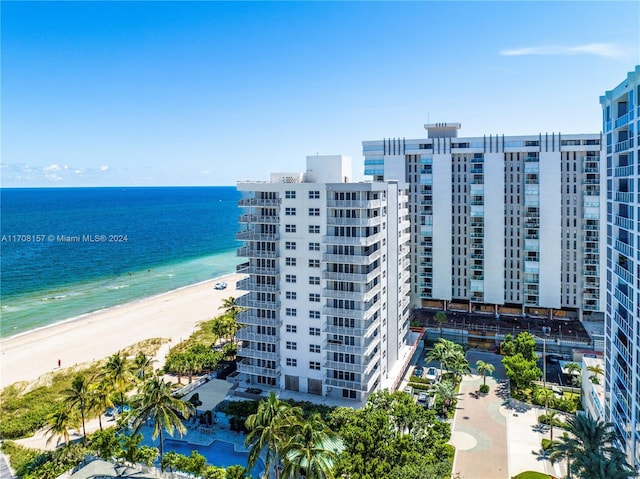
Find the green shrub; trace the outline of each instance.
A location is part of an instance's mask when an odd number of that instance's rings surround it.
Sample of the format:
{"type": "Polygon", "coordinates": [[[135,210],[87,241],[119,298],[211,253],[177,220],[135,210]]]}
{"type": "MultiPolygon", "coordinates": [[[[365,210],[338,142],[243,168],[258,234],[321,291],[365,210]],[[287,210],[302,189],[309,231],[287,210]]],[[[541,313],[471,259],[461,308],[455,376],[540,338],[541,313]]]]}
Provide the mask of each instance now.
{"type": "Polygon", "coordinates": [[[490,386],[485,384],[479,386],[479,392],[485,394],[489,392],[490,388],[490,386]]]}
{"type": "Polygon", "coordinates": [[[551,446],[552,442],[551,440],[547,438],[543,438],[541,442],[542,449],[545,451],[548,451],[551,446]]]}

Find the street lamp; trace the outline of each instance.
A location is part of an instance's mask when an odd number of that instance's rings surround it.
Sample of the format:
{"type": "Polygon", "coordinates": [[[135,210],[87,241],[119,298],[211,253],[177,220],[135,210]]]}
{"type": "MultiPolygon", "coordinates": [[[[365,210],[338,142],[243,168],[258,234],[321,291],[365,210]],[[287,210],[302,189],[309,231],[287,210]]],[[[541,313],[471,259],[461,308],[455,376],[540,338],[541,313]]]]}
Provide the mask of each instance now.
{"type": "Polygon", "coordinates": [[[546,336],[548,336],[551,328],[549,327],[543,326],[542,331],[545,336],[541,338],[543,342],[543,387],[545,390],[545,415],[549,414],[548,413],[548,394],[546,391],[546,336]]]}

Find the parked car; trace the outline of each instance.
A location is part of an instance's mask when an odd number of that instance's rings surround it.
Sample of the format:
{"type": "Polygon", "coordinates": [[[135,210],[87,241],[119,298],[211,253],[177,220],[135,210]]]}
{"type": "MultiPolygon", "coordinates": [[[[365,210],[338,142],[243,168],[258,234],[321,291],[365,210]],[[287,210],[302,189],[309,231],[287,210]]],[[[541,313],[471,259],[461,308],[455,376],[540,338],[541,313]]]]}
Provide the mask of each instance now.
{"type": "Polygon", "coordinates": [[[437,368],[433,367],[429,367],[424,375],[425,378],[432,382],[436,382],[440,380],[441,376],[440,372],[437,368]]]}
{"type": "Polygon", "coordinates": [[[227,283],[225,282],[219,282],[215,284],[214,289],[218,290],[222,290],[226,289],[227,285],[227,283]]]}
{"type": "Polygon", "coordinates": [[[411,395],[413,395],[414,389],[413,391],[413,387],[409,386],[405,388],[404,391],[405,392],[411,395]]]}
{"type": "Polygon", "coordinates": [[[428,394],[425,392],[420,392],[418,395],[417,402],[423,405],[427,405],[428,403],[428,394]]]}
{"type": "Polygon", "coordinates": [[[413,376],[419,377],[422,378],[423,374],[424,371],[422,367],[416,367],[413,372],[413,376]]]}

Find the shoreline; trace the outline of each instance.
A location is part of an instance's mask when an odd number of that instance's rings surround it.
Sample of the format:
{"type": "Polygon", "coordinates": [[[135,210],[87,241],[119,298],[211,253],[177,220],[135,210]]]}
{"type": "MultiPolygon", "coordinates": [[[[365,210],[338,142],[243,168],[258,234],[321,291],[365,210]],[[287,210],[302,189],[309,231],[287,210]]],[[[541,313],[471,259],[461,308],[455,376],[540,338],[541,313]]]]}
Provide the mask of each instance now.
{"type": "Polygon", "coordinates": [[[32,381],[46,373],[57,370],[57,360],[61,360],[63,368],[103,359],[120,350],[146,339],[158,337],[169,339],[171,346],[189,337],[199,322],[216,317],[223,313],[218,308],[227,297],[237,295],[236,282],[245,276],[237,273],[228,273],[217,277],[144,298],[98,310],[4,338],[0,338],[0,389],[19,381],[32,381]],[[228,283],[226,290],[215,290],[212,285],[222,280],[228,283]]]}
{"type": "Polygon", "coordinates": [[[125,307],[141,302],[156,299],[162,296],[178,292],[182,290],[212,282],[214,283],[237,274],[238,273],[229,273],[220,276],[195,283],[179,287],[171,290],[132,300],[119,304],[104,307],[65,319],[60,320],[56,322],[42,326],[38,326],[33,329],[17,333],[13,335],[4,337],[0,337],[0,345],[5,342],[40,331],[70,323],[82,320],[92,315],[98,314],[113,309],[125,307]]]}

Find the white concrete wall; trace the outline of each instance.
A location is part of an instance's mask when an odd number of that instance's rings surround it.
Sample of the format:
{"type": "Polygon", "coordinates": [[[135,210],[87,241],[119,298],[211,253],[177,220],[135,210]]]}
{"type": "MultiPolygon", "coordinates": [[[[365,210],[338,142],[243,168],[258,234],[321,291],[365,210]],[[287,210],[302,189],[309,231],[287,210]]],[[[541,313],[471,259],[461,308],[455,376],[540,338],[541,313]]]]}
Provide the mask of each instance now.
{"type": "Polygon", "coordinates": [[[484,260],[484,302],[498,304],[504,304],[505,291],[504,286],[504,261],[505,257],[504,226],[505,222],[504,201],[504,155],[500,153],[489,153],[484,155],[484,179],[485,183],[484,192],[484,249],[485,253],[484,260]]]}
{"type": "Polygon", "coordinates": [[[561,239],[561,157],[559,152],[541,152],[539,156],[540,170],[539,182],[540,186],[540,265],[539,306],[544,307],[561,308],[561,264],[562,258],[561,239]]]}
{"type": "Polygon", "coordinates": [[[433,175],[433,287],[433,298],[444,300],[450,300],[452,296],[451,284],[452,280],[452,262],[451,235],[452,221],[451,190],[452,184],[451,167],[452,163],[450,154],[434,154],[432,167],[433,175]]]}
{"type": "Polygon", "coordinates": [[[387,270],[386,283],[387,296],[386,300],[387,306],[387,341],[382,343],[382,350],[386,349],[387,353],[385,363],[382,369],[383,374],[392,369],[399,358],[398,338],[399,330],[399,326],[398,321],[401,315],[399,309],[398,280],[399,276],[398,253],[398,184],[389,184],[387,195],[387,214],[386,221],[387,229],[386,233],[387,241],[387,270]]]}
{"type": "Polygon", "coordinates": [[[405,159],[404,155],[384,155],[384,179],[387,181],[394,180],[405,183],[406,179],[406,174],[405,159]]]}
{"type": "Polygon", "coordinates": [[[339,155],[316,155],[316,156],[306,156],[307,166],[307,170],[305,176],[305,181],[317,183],[319,182],[326,183],[340,183],[351,182],[352,174],[352,161],[350,157],[339,155]]]}

